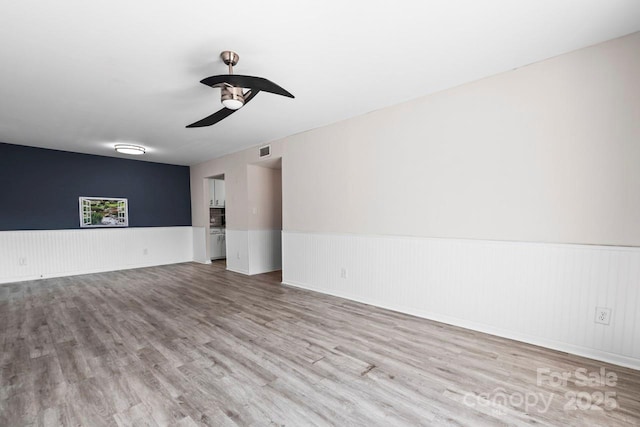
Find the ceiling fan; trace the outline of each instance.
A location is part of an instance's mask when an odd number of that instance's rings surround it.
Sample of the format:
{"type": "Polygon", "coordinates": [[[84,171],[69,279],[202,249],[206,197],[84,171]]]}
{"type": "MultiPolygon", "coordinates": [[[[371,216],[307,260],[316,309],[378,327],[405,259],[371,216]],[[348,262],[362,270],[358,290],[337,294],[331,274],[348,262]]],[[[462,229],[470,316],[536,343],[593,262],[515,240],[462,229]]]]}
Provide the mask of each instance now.
{"type": "Polygon", "coordinates": [[[237,53],[230,51],[223,51],[220,56],[225,64],[229,66],[229,74],[212,76],[201,80],[201,83],[211,87],[221,89],[221,101],[224,107],[220,110],[207,117],[187,126],[189,128],[209,126],[218,122],[232,114],[245,105],[261,91],[267,92],[287,97],[294,98],[292,94],[276,84],[264,78],[251,76],[233,74],[233,67],[239,62],[239,57],[237,53]]]}

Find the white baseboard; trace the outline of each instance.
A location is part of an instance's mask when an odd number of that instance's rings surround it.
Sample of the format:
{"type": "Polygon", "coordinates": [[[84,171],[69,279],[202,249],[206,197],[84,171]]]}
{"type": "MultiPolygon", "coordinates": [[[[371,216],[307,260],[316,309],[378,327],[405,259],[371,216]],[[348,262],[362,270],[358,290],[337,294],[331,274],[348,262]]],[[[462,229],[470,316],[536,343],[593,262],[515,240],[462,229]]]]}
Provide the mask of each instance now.
{"type": "Polygon", "coordinates": [[[228,264],[226,270],[233,272],[242,274],[247,275],[249,275],[249,271],[247,270],[243,270],[237,269],[230,267],[229,268],[228,264]]]}

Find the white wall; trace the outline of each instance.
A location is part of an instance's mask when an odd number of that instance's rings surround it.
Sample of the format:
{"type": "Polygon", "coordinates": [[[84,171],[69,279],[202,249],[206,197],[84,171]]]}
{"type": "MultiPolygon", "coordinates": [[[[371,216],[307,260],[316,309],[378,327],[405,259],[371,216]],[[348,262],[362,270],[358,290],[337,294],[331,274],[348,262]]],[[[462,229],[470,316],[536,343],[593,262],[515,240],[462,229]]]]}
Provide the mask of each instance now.
{"type": "Polygon", "coordinates": [[[482,239],[640,246],[640,70],[640,32],[635,34],[378,111],[283,139],[284,230],[482,239]]]}
{"type": "Polygon", "coordinates": [[[271,145],[271,158],[260,160],[258,147],[245,150],[195,165],[190,167],[190,176],[192,216],[192,225],[196,227],[208,227],[208,211],[209,199],[208,178],[213,176],[224,175],[225,179],[226,207],[226,220],[227,228],[249,230],[250,202],[248,165],[260,166],[273,163],[273,159],[282,158],[282,143],[274,141],[271,145]]]}
{"type": "Polygon", "coordinates": [[[247,219],[246,228],[227,228],[226,234],[227,242],[227,268],[233,271],[251,275],[280,270],[282,266],[281,256],[282,250],[281,242],[282,224],[282,193],[281,170],[250,164],[246,166],[247,178],[247,188],[246,199],[247,219]]]}
{"type": "Polygon", "coordinates": [[[193,261],[193,227],[149,227],[143,228],[60,230],[0,231],[0,283],[5,283],[51,277],[56,277],[184,262],[193,261]]]}
{"type": "Polygon", "coordinates": [[[247,165],[248,183],[248,207],[249,211],[248,220],[248,260],[249,274],[258,274],[282,269],[281,259],[282,209],[282,183],[281,170],[255,165],[247,165]]]}
{"type": "MultiPolygon", "coordinates": [[[[257,147],[205,162],[191,167],[192,223],[194,227],[202,227],[208,230],[208,177],[225,175],[226,205],[226,223],[227,269],[245,274],[256,274],[281,269],[282,191],[281,174],[277,160],[282,156],[282,143],[274,142],[271,148],[271,156],[266,159],[260,159],[257,147]],[[250,248],[250,242],[256,243],[250,248]]],[[[195,252],[209,251],[206,247],[201,250],[196,247],[195,252]]]]}
{"type": "Polygon", "coordinates": [[[281,170],[252,164],[247,166],[248,198],[248,228],[255,230],[282,230],[282,183],[281,170]]]}
{"type": "MultiPolygon", "coordinates": [[[[637,253],[640,243],[640,62],[640,32],[615,40],[355,118],[272,142],[272,148],[282,157],[283,205],[283,282],[488,332],[640,368],[638,315],[639,308],[637,253]],[[594,325],[596,305],[613,308],[613,320],[609,326],[594,325]],[[348,269],[348,279],[338,279],[343,266],[348,269]]],[[[191,168],[193,196],[201,199],[196,183],[205,173],[226,168],[241,175],[258,155],[255,148],[191,168]]],[[[243,230],[249,230],[248,207],[244,211],[243,230]]]]}

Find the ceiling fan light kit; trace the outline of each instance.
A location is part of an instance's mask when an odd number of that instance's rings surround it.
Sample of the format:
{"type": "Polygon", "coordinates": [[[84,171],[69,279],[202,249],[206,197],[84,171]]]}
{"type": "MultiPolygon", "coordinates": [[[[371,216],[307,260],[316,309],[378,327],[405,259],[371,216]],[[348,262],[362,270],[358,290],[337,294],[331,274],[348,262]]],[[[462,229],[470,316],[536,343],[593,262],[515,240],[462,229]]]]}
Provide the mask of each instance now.
{"type": "Polygon", "coordinates": [[[244,97],[243,88],[229,87],[222,87],[221,90],[221,102],[223,105],[225,107],[232,110],[236,110],[240,108],[244,105],[244,97]]]}
{"type": "Polygon", "coordinates": [[[286,97],[295,98],[292,94],[276,84],[264,78],[251,76],[233,74],[233,67],[239,62],[239,55],[231,51],[223,51],[220,55],[221,59],[229,67],[229,74],[212,76],[201,80],[201,83],[208,86],[221,89],[221,102],[224,108],[205,118],[197,122],[188,125],[187,128],[210,126],[227,117],[245,105],[261,91],[268,92],[286,97]]]}

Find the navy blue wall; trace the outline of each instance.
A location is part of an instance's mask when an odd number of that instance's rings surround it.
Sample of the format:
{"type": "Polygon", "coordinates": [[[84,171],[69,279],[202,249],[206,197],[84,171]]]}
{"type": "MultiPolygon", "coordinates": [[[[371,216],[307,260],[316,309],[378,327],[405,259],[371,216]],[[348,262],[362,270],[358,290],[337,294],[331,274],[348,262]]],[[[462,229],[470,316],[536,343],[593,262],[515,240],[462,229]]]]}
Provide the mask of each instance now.
{"type": "Polygon", "coordinates": [[[178,226],[191,226],[190,181],[189,167],[67,152],[0,143],[0,230],[51,229],[70,229],[79,228],[79,217],[78,198],[82,196],[128,198],[129,227],[178,226]]]}

